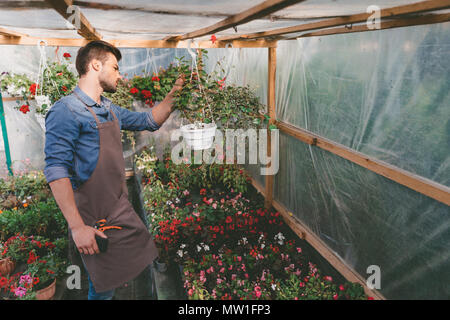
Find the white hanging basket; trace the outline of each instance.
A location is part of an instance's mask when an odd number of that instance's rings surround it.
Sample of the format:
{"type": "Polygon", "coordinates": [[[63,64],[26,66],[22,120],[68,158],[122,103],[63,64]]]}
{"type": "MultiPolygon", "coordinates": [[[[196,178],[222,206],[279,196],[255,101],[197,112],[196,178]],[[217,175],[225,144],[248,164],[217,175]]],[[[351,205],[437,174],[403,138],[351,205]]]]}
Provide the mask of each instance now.
{"type": "Polygon", "coordinates": [[[215,123],[201,123],[199,124],[190,124],[182,126],[180,129],[184,139],[189,147],[194,150],[202,150],[206,149],[211,148],[216,131],[217,127],[215,123]]]}

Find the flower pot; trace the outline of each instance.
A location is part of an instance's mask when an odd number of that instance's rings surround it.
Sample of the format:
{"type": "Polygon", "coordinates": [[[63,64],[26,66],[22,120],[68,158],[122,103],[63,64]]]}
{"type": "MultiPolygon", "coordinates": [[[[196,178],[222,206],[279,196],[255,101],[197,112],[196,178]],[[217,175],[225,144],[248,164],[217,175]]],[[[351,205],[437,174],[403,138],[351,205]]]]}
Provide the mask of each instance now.
{"type": "Polygon", "coordinates": [[[158,258],[154,260],[154,264],[155,268],[158,272],[162,273],[166,272],[168,268],[167,263],[163,262],[161,262],[158,258]]]}
{"type": "Polygon", "coordinates": [[[185,141],[188,146],[194,150],[202,150],[207,149],[211,147],[213,143],[213,139],[215,135],[216,129],[217,127],[215,123],[201,123],[197,125],[193,124],[185,125],[180,128],[182,134],[185,141]]]}
{"type": "Polygon", "coordinates": [[[8,276],[15,268],[15,260],[14,262],[11,258],[7,257],[8,258],[1,259],[0,262],[0,274],[3,276],[8,276]]]}
{"type": "Polygon", "coordinates": [[[56,279],[54,279],[52,283],[48,286],[47,287],[37,291],[36,294],[36,299],[39,300],[50,300],[54,295],[56,291],[56,279]]]}

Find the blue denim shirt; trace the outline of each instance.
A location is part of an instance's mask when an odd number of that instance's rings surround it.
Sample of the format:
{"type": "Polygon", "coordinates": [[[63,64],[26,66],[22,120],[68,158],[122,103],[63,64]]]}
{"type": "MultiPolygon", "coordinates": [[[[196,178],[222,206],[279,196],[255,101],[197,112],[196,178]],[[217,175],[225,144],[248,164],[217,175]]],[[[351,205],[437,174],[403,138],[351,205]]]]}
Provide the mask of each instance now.
{"type": "Polygon", "coordinates": [[[100,106],[77,86],[74,91],[80,99],[76,97],[73,93],[58,100],[47,113],[45,123],[46,127],[45,142],[45,166],[44,173],[48,183],[61,178],[69,177],[75,191],[81,184],[89,179],[97,164],[99,153],[99,134],[95,120],[86,106],[80,100],[92,107],[100,122],[115,120],[109,110],[113,110],[119,122],[120,128],[124,130],[140,131],[145,130],[155,131],[160,128],[154,120],[151,112],[133,112],[114,104],[102,95],[100,106]]]}

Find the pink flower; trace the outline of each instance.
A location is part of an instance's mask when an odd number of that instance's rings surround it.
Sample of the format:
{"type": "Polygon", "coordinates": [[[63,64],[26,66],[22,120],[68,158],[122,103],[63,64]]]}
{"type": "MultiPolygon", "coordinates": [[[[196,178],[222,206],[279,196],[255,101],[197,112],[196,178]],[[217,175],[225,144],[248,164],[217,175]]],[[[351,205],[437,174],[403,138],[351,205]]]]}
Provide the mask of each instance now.
{"type": "Polygon", "coordinates": [[[24,275],[20,276],[20,280],[19,283],[22,284],[26,283],[28,284],[32,283],[33,280],[29,274],[24,275]]]}
{"type": "Polygon", "coordinates": [[[222,273],[224,273],[225,269],[226,268],[222,267],[219,272],[222,273]]]}
{"type": "Polygon", "coordinates": [[[198,212],[193,212],[192,214],[197,217],[199,217],[200,213],[198,212]]]}
{"type": "Polygon", "coordinates": [[[344,286],[341,284],[339,287],[340,292],[341,291],[344,291],[344,286]]]}
{"type": "Polygon", "coordinates": [[[302,251],[303,250],[299,247],[296,248],[296,249],[298,253],[301,253],[302,251]]]}
{"type": "Polygon", "coordinates": [[[327,281],[332,282],[332,277],[330,276],[326,276],[323,278],[327,281]]]}
{"type": "Polygon", "coordinates": [[[222,266],[223,264],[221,260],[218,260],[217,262],[219,266],[222,266]]]}
{"type": "Polygon", "coordinates": [[[16,287],[14,294],[15,292],[15,295],[19,297],[23,297],[26,293],[27,292],[26,288],[22,287],[18,287],[17,289],[16,287]]]}
{"type": "Polygon", "coordinates": [[[216,209],[217,208],[217,204],[215,203],[212,204],[213,209],[216,209]]]}
{"type": "Polygon", "coordinates": [[[223,282],[223,280],[219,278],[217,280],[217,284],[219,284],[223,282]]]}
{"type": "Polygon", "coordinates": [[[242,260],[241,256],[237,256],[237,259],[240,263],[242,260]]]}
{"type": "Polygon", "coordinates": [[[256,297],[259,298],[261,295],[261,288],[258,286],[257,285],[254,289],[256,297]]]}
{"type": "Polygon", "coordinates": [[[305,287],[305,283],[304,282],[300,282],[299,286],[301,287],[305,287]]]}
{"type": "Polygon", "coordinates": [[[336,293],[333,297],[334,300],[337,300],[338,299],[338,295],[336,293]]]}
{"type": "Polygon", "coordinates": [[[191,289],[188,290],[188,295],[191,296],[193,295],[193,290],[191,289]]]}
{"type": "Polygon", "coordinates": [[[237,276],[236,274],[232,274],[231,279],[231,280],[235,280],[237,276]]]}

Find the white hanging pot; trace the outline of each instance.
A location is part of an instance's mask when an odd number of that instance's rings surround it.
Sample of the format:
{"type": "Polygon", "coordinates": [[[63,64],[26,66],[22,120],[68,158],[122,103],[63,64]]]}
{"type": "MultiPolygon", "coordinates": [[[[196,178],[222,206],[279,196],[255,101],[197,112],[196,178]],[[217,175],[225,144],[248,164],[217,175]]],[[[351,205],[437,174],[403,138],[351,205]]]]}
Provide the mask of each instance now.
{"type": "Polygon", "coordinates": [[[184,139],[189,147],[194,150],[202,150],[206,149],[211,148],[216,131],[217,127],[215,123],[197,123],[195,124],[190,124],[182,126],[180,129],[184,139]]]}
{"type": "MultiPolygon", "coordinates": [[[[45,105],[47,105],[44,107],[46,111],[50,108],[51,104],[50,98],[48,96],[44,95],[36,95],[35,98],[36,106],[38,109],[42,109],[44,104],[45,105]]],[[[36,112],[36,118],[39,124],[44,131],[45,131],[45,114],[40,113],[36,112]]]]}

